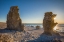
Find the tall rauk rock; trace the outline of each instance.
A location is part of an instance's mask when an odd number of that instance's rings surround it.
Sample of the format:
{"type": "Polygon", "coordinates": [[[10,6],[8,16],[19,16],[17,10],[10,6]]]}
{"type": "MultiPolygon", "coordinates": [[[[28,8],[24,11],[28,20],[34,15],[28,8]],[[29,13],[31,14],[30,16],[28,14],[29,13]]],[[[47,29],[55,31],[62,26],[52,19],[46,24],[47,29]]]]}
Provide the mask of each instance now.
{"type": "Polygon", "coordinates": [[[7,29],[14,30],[22,30],[23,32],[24,28],[24,25],[23,25],[18,12],[19,8],[18,10],[18,6],[14,6],[10,7],[10,10],[8,14],[7,15],[7,29]]]}
{"type": "Polygon", "coordinates": [[[52,35],[54,33],[53,29],[56,25],[58,23],[54,23],[54,19],[56,16],[56,14],[54,14],[51,12],[46,12],[44,16],[43,23],[44,33],[47,34],[52,35]]]}

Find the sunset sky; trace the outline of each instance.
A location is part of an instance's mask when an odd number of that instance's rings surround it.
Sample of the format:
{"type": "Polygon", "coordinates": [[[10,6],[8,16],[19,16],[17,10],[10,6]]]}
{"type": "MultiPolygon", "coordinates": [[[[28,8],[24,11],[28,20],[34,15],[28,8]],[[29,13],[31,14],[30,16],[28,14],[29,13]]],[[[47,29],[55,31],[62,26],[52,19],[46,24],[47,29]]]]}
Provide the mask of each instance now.
{"type": "Polygon", "coordinates": [[[23,23],[42,23],[43,21],[45,11],[46,12],[50,12],[50,11],[54,13],[52,14],[57,14],[55,21],[56,22],[60,23],[64,23],[64,0],[0,0],[0,22],[6,22],[6,18],[8,17],[6,17],[9,11],[11,6],[18,6],[19,10],[19,13],[23,23]]]}

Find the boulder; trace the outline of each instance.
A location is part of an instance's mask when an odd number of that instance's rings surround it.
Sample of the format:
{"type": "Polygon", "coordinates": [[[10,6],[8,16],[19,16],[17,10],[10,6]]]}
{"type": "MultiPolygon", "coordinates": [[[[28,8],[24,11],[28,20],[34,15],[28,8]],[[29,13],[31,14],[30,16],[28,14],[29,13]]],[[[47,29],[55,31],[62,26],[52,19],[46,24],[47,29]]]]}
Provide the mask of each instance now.
{"type": "Polygon", "coordinates": [[[40,29],[40,26],[36,26],[36,29],[40,29]]]}

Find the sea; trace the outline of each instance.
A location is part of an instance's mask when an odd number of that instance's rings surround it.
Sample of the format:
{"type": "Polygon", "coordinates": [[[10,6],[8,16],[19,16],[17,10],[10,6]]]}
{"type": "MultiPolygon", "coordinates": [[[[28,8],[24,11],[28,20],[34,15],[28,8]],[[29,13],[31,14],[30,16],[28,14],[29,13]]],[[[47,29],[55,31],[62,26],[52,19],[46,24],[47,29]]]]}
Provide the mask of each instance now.
{"type": "MultiPolygon", "coordinates": [[[[58,24],[54,27],[56,31],[60,32],[64,32],[64,24],[58,24]]],[[[40,26],[42,28],[43,28],[43,24],[41,23],[24,23],[25,26],[29,26],[33,27],[40,26]]]]}

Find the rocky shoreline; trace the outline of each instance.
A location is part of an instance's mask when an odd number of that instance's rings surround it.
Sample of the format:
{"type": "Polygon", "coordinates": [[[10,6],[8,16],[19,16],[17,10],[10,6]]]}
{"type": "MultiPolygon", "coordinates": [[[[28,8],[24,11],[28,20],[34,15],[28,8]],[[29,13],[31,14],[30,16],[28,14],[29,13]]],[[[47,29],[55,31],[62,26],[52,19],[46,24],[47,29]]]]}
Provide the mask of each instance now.
{"type": "MultiPolygon", "coordinates": [[[[12,35],[13,42],[53,42],[58,41],[59,42],[62,38],[64,40],[63,36],[64,38],[64,36],[60,35],[62,36],[57,35],[59,36],[53,36],[43,35],[44,30],[42,28],[38,29],[37,29],[33,27],[29,27],[25,26],[25,31],[21,32],[23,31],[17,31],[11,30],[7,30],[3,31],[5,30],[1,31],[0,29],[0,35],[4,35],[5,35],[6,38],[6,35],[7,35],[10,39],[12,35]],[[2,34],[2,32],[3,32],[3,33],[2,34]],[[9,35],[10,36],[8,36],[8,35],[9,35]],[[54,41],[54,39],[55,39],[55,40],[54,41]]],[[[0,37],[1,37],[2,36],[0,36],[0,37]]],[[[3,39],[4,39],[4,38],[3,37],[3,39]]],[[[6,40],[6,39],[5,38],[5,40],[6,40]]],[[[8,40],[8,39],[7,38],[7,40],[8,40]]],[[[62,42],[63,42],[63,41],[62,40],[62,42]]]]}

